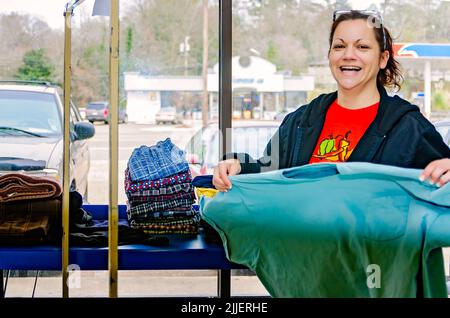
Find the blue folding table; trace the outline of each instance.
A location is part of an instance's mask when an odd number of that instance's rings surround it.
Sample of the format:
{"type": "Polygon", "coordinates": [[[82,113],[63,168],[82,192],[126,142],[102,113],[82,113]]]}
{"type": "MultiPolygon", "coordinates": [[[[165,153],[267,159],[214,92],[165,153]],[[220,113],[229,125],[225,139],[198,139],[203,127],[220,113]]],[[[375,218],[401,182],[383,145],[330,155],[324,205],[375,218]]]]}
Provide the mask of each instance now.
{"type": "MultiPolygon", "coordinates": [[[[169,244],[164,246],[135,245],[123,245],[119,246],[118,262],[119,270],[176,270],[215,269],[220,270],[218,285],[218,295],[222,297],[230,297],[230,269],[242,269],[246,267],[228,261],[222,244],[210,243],[206,242],[202,233],[194,237],[190,236],[185,238],[180,235],[166,235],[169,239],[169,244]]],[[[54,246],[10,247],[0,246],[0,297],[4,296],[3,283],[3,270],[61,270],[62,258],[61,247],[54,246]]],[[[82,270],[108,270],[108,248],[78,247],[70,247],[69,264],[76,264],[82,270]]],[[[85,210],[90,212],[95,219],[108,219],[108,205],[84,205],[85,210]]],[[[119,218],[126,218],[126,206],[119,205],[119,218]]]]}

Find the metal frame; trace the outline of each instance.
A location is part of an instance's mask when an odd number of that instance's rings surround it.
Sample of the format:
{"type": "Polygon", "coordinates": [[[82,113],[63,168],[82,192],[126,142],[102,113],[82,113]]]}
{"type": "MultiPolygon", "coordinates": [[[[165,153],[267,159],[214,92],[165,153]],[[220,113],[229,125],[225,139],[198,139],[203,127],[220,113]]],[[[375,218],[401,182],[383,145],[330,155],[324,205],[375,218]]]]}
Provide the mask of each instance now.
{"type": "MultiPolygon", "coordinates": [[[[109,243],[108,264],[110,278],[109,291],[110,297],[117,297],[118,242],[118,232],[117,228],[118,222],[118,112],[119,88],[119,0],[111,0],[110,26],[111,30],[110,43],[109,65],[110,81],[109,79],[110,91],[110,139],[109,200],[109,243]]],[[[62,273],[63,297],[68,298],[69,292],[67,283],[68,279],[69,253],[69,202],[70,180],[69,162],[70,158],[70,107],[71,85],[71,18],[73,14],[73,10],[84,2],[84,0],[76,0],[66,4],[65,17],[65,34],[64,57],[64,139],[63,172],[63,210],[62,225],[63,229],[62,246],[62,273]]]]}
{"type": "Polygon", "coordinates": [[[109,297],[118,298],[118,205],[118,115],[119,93],[119,0],[111,0],[110,27],[111,31],[110,40],[109,65],[110,105],[110,120],[109,124],[110,146],[109,199],[109,249],[108,258],[109,280],[109,297]]]}
{"type": "MultiPolygon", "coordinates": [[[[119,92],[119,0],[111,0],[110,25],[109,81],[110,91],[110,125],[109,129],[110,139],[109,194],[109,235],[108,258],[109,280],[109,297],[118,297],[118,291],[118,114],[119,92]]],[[[64,76],[64,127],[63,216],[62,261],[63,297],[69,297],[68,284],[69,248],[68,232],[69,228],[69,196],[70,186],[69,182],[70,130],[71,64],[71,19],[74,9],[85,1],[83,0],[75,0],[66,5],[65,18],[64,76]]],[[[232,82],[232,0],[219,0],[219,26],[220,38],[219,49],[220,53],[219,62],[219,72],[220,76],[219,83],[219,127],[223,137],[220,147],[222,154],[231,146],[231,136],[226,136],[227,129],[231,128],[232,82]]],[[[230,270],[220,270],[218,276],[218,297],[230,297],[230,284],[231,274],[230,270]]]]}
{"type": "Polygon", "coordinates": [[[5,298],[5,293],[4,282],[5,284],[4,280],[3,269],[0,269],[0,298],[5,298]]]}
{"type": "MultiPolygon", "coordinates": [[[[232,0],[220,0],[219,3],[219,108],[219,128],[222,138],[219,138],[219,161],[223,156],[231,147],[231,134],[227,134],[231,127],[232,121],[232,0]]],[[[222,298],[229,298],[231,294],[231,270],[219,270],[218,275],[218,296],[222,298]]]]}
{"type": "Polygon", "coordinates": [[[68,275],[69,257],[69,203],[70,181],[70,164],[70,109],[71,87],[71,20],[75,7],[83,1],[73,1],[66,5],[66,9],[64,13],[65,21],[64,55],[64,90],[63,94],[64,98],[63,125],[63,188],[62,213],[62,227],[63,231],[62,240],[62,295],[64,299],[69,297],[68,275]]]}
{"type": "MultiPolygon", "coordinates": [[[[110,104],[110,125],[109,129],[110,139],[109,190],[109,235],[108,258],[109,280],[109,297],[117,297],[118,289],[118,115],[119,93],[119,0],[111,0],[110,25],[111,32],[110,37],[109,68],[110,104]]],[[[62,273],[63,297],[67,298],[69,294],[67,282],[68,278],[69,254],[69,209],[70,173],[69,169],[70,151],[70,107],[71,85],[71,18],[76,7],[82,4],[86,0],[74,0],[66,5],[65,15],[65,35],[64,58],[64,148],[63,171],[63,212],[62,263],[62,273]]]]}

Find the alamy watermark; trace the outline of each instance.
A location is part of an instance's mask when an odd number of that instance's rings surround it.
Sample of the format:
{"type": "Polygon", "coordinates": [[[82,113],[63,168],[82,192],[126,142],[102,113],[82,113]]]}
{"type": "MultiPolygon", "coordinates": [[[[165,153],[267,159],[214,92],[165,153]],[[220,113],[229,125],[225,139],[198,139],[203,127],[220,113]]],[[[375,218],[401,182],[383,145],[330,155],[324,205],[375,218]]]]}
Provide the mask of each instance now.
{"type": "Polygon", "coordinates": [[[77,289],[81,288],[81,269],[79,265],[75,264],[71,264],[67,266],[68,276],[67,281],[66,283],[68,287],[72,289],[72,288],[77,289]]]}
{"type": "Polygon", "coordinates": [[[377,288],[381,288],[381,269],[379,265],[375,264],[369,264],[366,269],[366,273],[368,274],[366,282],[368,288],[372,289],[377,288]]]}

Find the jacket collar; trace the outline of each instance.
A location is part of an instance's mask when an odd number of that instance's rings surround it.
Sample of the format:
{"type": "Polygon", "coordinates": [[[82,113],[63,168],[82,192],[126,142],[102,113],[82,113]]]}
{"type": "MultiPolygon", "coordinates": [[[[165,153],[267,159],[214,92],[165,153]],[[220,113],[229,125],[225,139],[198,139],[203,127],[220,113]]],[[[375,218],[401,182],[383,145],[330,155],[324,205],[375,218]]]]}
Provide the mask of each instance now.
{"type": "MultiPolygon", "coordinates": [[[[363,161],[370,162],[384,139],[389,132],[406,113],[413,111],[419,111],[418,107],[397,96],[392,97],[388,96],[386,90],[382,85],[378,85],[378,89],[380,94],[380,101],[377,114],[374,120],[370,125],[350,156],[348,161],[363,161]]],[[[324,124],[327,111],[330,106],[337,98],[337,90],[335,92],[321,95],[315,99],[308,105],[308,109],[305,110],[305,114],[299,120],[297,124],[302,131],[300,143],[301,152],[299,155],[297,164],[302,165],[308,163],[316,145],[324,124]]]]}

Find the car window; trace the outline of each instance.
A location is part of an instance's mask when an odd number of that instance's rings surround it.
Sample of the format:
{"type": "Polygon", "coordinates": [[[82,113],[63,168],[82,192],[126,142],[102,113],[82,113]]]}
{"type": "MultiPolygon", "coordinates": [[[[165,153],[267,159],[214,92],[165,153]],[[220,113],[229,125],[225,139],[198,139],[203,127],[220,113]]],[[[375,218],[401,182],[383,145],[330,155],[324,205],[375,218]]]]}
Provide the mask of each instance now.
{"type": "Polygon", "coordinates": [[[205,155],[207,142],[206,137],[207,137],[206,132],[207,128],[202,128],[204,129],[199,130],[189,141],[185,148],[185,150],[186,154],[191,155],[195,155],[195,163],[203,164],[205,155]]]}
{"type": "Polygon", "coordinates": [[[71,104],[71,113],[72,119],[74,122],[78,122],[82,121],[82,118],[80,113],[77,107],[72,103],[71,104]]]}
{"type": "Polygon", "coordinates": [[[173,107],[162,107],[160,110],[160,112],[172,113],[175,112],[175,108],[173,107]]]}
{"type": "MultiPolygon", "coordinates": [[[[247,153],[255,159],[261,157],[271,137],[275,134],[277,127],[234,127],[232,131],[232,152],[247,153]]],[[[217,131],[214,135],[209,145],[208,161],[207,163],[209,167],[216,165],[218,163],[219,143],[219,132],[217,131]]]]}
{"type": "Polygon", "coordinates": [[[106,105],[102,103],[91,103],[87,105],[87,109],[97,110],[101,110],[107,107],[106,106],[106,105]]]}
{"type": "Polygon", "coordinates": [[[450,124],[447,126],[437,126],[436,128],[437,130],[445,140],[446,136],[447,137],[450,132],[450,124]]]}
{"type": "Polygon", "coordinates": [[[25,130],[43,135],[50,135],[61,134],[62,130],[62,119],[58,108],[56,99],[54,95],[47,93],[6,90],[0,92],[0,126],[16,128],[25,130]]]}

